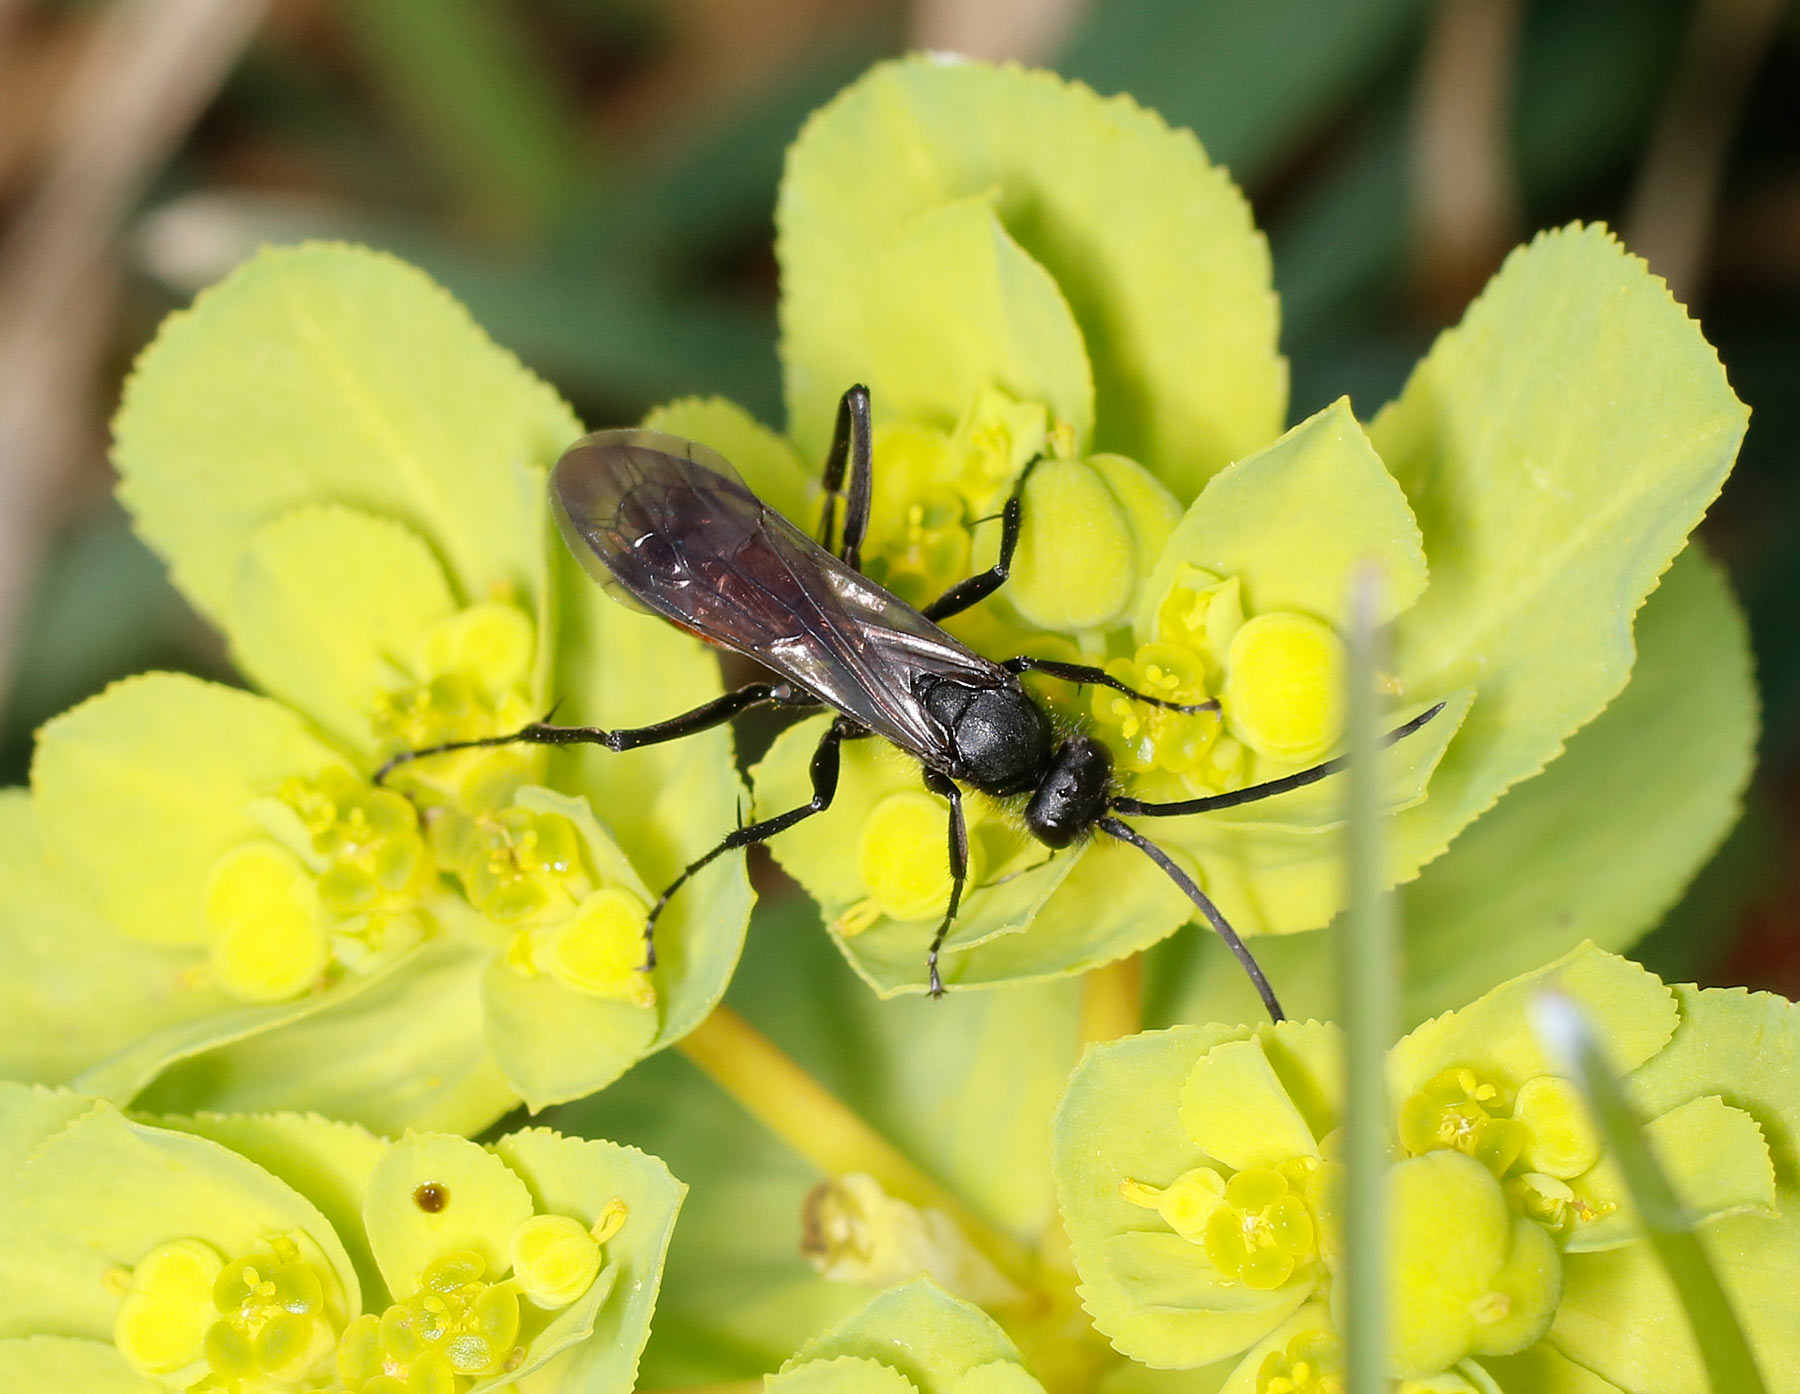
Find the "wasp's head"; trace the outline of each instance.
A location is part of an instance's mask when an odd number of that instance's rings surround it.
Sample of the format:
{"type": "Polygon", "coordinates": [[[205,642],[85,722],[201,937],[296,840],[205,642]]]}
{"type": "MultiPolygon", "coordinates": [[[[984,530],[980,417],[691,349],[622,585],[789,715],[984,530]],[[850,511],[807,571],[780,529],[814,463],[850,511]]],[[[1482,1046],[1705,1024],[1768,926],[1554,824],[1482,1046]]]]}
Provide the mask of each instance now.
{"type": "Polygon", "coordinates": [[[1086,735],[1074,734],[1057,746],[1052,754],[1047,769],[1024,810],[1027,827],[1036,839],[1052,848],[1062,848],[1073,842],[1105,814],[1113,761],[1104,746],[1086,735]]]}

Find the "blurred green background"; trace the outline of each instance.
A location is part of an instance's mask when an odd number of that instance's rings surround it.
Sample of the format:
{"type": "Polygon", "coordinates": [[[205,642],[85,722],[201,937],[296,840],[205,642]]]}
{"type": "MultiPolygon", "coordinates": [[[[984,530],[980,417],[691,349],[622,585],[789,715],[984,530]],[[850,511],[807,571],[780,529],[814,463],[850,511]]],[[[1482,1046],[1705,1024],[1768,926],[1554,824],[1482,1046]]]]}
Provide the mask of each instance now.
{"type": "Polygon", "coordinates": [[[262,242],[335,235],[387,247],[425,267],[596,425],[633,420],[656,401],[692,392],[724,392],[773,422],[779,415],[771,213],[783,150],[807,112],[875,59],[919,46],[1036,63],[1140,100],[1190,128],[1247,191],[1272,244],[1298,419],[1346,391],[1366,419],[1513,246],[1536,229],[1578,218],[1608,220],[1698,316],[1755,416],[1737,473],[1702,534],[1731,569],[1754,631],[1765,710],[1764,764],[1742,825],[1642,956],[1666,976],[1800,991],[1800,216],[1800,13],[1776,0],[845,0],[0,0],[0,777],[23,779],[35,725],[115,678],[154,665],[228,677],[216,639],[184,608],[110,500],[104,429],[127,365],[160,319],[262,242]]]}

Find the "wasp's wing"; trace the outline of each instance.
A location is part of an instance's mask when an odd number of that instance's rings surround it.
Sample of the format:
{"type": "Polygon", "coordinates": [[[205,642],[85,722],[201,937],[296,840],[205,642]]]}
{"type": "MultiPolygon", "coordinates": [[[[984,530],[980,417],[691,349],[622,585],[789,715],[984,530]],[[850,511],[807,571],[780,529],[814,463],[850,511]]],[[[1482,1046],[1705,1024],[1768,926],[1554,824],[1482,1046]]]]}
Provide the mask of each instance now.
{"type": "Polygon", "coordinates": [[[942,732],[914,696],[914,680],[926,672],[991,687],[1007,681],[1005,671],[968,650],[910,606],[837,559],[754,496],[717,453],[689,441],[648,430],[596,432],[569,449],[553,471],[551,494],[560,525],[574,553],[598,580],[707,640],[753,657],[863,725],[935,765],[945,760],[942,732]]]}

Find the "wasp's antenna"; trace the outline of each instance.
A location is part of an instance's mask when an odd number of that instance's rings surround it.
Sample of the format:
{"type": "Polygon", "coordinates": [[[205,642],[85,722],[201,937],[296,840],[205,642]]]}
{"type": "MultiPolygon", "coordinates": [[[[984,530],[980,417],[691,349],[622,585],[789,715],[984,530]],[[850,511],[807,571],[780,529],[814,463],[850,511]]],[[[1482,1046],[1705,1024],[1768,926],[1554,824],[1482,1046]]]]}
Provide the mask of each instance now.
{"type": "Polygon", "coordinates": [[[1272,1021],[1281,1023],[1286,1017],[1263,970],[1242,940],[1210,899],[1165,851],[1117,818],[1105,815],[1095,825],[1107,833],[1140,849],[1164,871],[1198,908],[1241,964],[1255,987],[1272,1021]]]}
{"type": "MultiPolygon", "coordinates": [[[[1312,784],[1344,770],[1348,762],[1347,757],[1340,756],[1296,773],[1216,795],[1171,802],[1145,801],[1127,797],[1113,798],[1108,805],[1112,811],[1137,816],[1173,816],[1217,811],[1277,796],[1312,784]]],[[[1416,732],[1443,711],[1447,703],[1440,701],[1413,718],[1383,735],[1376,748],[1385,748],[1416,732]]]]}

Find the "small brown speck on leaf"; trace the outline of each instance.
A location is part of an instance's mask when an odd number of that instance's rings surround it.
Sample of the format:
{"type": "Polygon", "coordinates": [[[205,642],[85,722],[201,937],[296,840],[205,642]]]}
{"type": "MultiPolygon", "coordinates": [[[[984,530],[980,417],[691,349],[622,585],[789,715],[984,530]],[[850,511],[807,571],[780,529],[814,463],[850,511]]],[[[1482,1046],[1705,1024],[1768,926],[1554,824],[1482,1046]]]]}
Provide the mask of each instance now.
{"type": "Polygon", "coordinates": [[[449,1194],[445,1187],[437,1183],[424,1183],[417,1187],[413,1193],[413,1200],[420,1209],[428,1213],[438,1213],[445,1209],[449,1200],[449,1194]]]}

